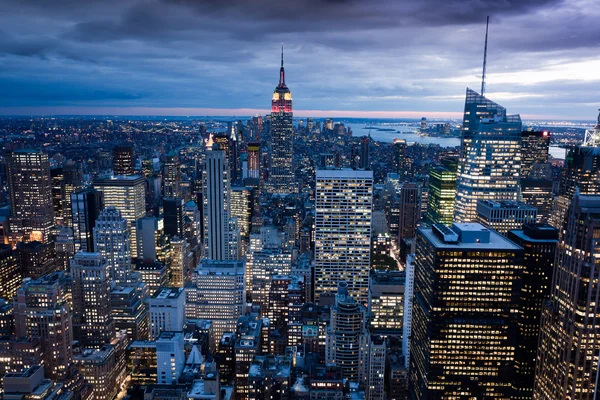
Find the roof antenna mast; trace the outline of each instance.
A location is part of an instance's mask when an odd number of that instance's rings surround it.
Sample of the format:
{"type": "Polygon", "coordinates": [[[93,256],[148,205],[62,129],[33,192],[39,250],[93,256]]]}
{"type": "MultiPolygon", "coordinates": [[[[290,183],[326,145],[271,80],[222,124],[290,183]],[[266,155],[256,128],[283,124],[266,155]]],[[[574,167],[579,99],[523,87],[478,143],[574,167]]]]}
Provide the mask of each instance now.
{"type": "Polygon", "coordinates": [[[481,89],[481,95],[484,96],[485,88],[486,67],[487,57],[487,50],[488,36],[489,20],[489,16],[487,16],[486,26],[485,43],[484,51],[483,66],[482,78],[481,89]]]}

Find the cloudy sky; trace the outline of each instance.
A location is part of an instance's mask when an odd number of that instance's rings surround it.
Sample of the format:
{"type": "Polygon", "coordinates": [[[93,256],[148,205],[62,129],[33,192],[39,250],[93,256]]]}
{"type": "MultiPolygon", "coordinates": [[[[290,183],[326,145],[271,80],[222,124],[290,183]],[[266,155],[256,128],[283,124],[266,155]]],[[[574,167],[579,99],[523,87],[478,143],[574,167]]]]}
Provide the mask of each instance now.
{"type": "Polygon", "coordinates": [[[486,14],[491,16],[488,56],[487,96],[523,116],[559,119],[595,119],[600,103],[600,10],[597,0],[181,0],[0,0],[0,114],[68,114],[247,115],[267,112],[273,88],[277,85],[281,42],[285,47],[286,82],[292,91],[296,115],[330,116],[451,117],[461,113],[466,86],[479,90],[486,14]]]}

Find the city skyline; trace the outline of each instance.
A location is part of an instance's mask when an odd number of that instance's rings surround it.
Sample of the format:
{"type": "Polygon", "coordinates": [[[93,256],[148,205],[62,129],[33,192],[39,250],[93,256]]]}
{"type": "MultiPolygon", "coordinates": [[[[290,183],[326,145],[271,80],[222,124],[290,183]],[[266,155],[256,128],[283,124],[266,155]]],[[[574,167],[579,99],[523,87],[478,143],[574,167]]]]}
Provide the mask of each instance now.
{"type": "Polygon", "coordinates": [[[376,8],[362,1],[328,1],[306,0],[292,6],[265,0],[251,5],[241,1],[226,5],[208,2],[138,0],[111,4],[88,1],[85,8],[67,2],[51,8],[37,2],[3,5],[0,64],[5,73],[0,80],[0,115],[76,114],[143,115],[251,115],[268,113],[268,103],[263,96],[272,88],[280,43],[284,42],[291,86],[295,90],[297,116],[327,116],[405,118],[419,117],[446,118],[459,116],[465,86],[479,88],[486,14],[491,16],[488,56],[487,95],[520,112],[524,118],[566,119],[587,119],[597,108],[594,96],[600,87],[600,80],[594,72],[600,68],[597,51],[600,28],[593,23],[599,11],[588,0],[468,3],[461,10],[434,0],[413,5],[403,2],[381,2],[376,8]]]}

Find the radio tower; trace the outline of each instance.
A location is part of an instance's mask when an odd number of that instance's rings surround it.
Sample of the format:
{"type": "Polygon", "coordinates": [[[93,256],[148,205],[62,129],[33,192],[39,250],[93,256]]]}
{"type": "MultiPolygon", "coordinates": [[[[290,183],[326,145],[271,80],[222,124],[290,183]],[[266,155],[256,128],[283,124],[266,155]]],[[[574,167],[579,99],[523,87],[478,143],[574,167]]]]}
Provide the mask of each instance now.
{"type": "Polygon", "coordinates": [[[483,68],[482,76],[481,91],[481,96],[484,96],[485,86],[486,69],[487,53],[488,34],[489,22],[489,16],[487,16],[486,26],[485,43],[484,49],[483,68]]]}

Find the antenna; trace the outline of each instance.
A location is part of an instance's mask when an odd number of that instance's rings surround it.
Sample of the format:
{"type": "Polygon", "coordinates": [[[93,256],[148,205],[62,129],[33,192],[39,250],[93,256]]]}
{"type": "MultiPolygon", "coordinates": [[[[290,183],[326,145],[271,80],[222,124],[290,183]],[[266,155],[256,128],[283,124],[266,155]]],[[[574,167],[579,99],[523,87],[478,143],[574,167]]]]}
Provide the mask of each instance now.
{"type": "Polygon", "coordinates": [[[485,88],[486,67],[487,55],[488,32],[489,24],[489,16],[487,16],[486,26],[485,43],[484,51],[483,66],[482,78],[481,89],[481,95],[484,96],[485,88]]]}
{"type": "Polygon", "coordinates": [[[283,42],[281,45],[281,67],[283,68],[284,59],[283,58],[283,42]]]}

